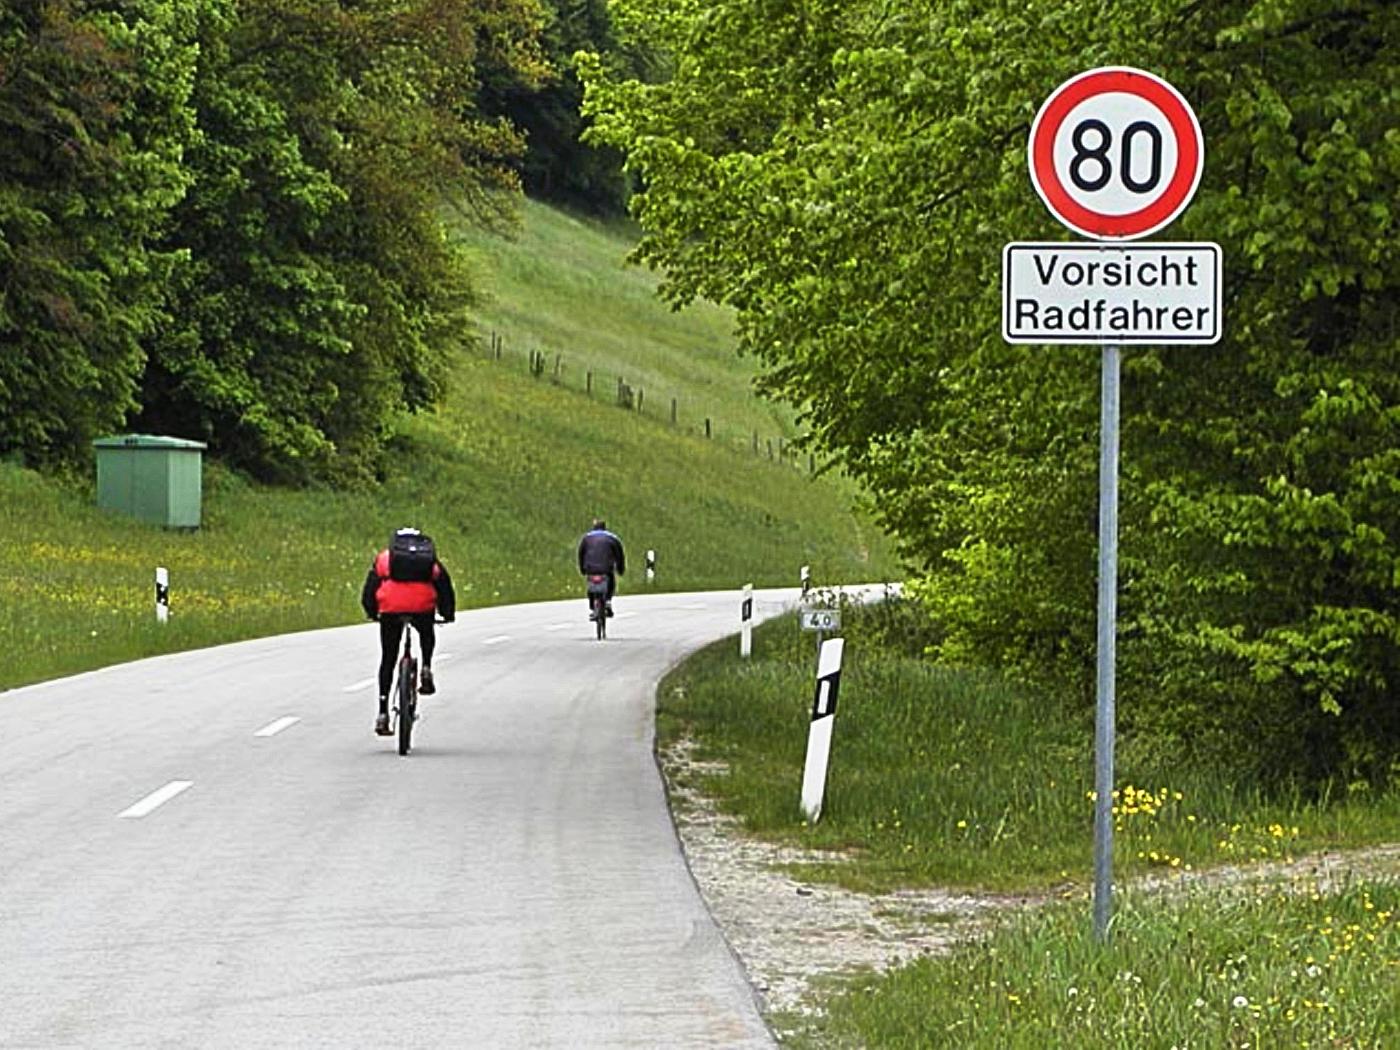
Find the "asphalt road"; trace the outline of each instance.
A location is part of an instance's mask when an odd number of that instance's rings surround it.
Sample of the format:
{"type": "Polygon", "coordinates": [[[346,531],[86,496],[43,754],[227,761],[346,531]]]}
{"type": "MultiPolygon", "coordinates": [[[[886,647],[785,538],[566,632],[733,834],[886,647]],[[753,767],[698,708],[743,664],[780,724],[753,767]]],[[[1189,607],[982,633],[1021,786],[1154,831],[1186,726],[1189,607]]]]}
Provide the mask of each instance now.
{"type": "MultiPolygon", "coordinates": [[[[609,641],[595,642],[582,600],[466,612],[439,632],[438,694],[424,699],[413,752],[404,759],[372,731],[377,638],[374,625],[302,633],[152,659],[0,694],[0,1048],[48,1048],[765,1047],[774,1045],[744,974],[699,897],[676,839],[652,753],[654,684],[684,654],[738,628],[738,593],[619,596],[609,641]]],[[[758,591],[756,618],[776,614],[794,591],[758,591]]]]}

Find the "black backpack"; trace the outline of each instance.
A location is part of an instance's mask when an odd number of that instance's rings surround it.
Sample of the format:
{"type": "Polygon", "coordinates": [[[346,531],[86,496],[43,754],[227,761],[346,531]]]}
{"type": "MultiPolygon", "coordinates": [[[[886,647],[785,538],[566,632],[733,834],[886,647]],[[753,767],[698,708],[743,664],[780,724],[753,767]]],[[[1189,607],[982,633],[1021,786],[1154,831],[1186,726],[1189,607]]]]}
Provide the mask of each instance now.
{"type": "Polygon", "coordinates": [[[434,544],[431,538],[424,534],[413,532],[397,532],[392,539],[389,548],[389,577],[395,581],[416,582],[431,582],[436,556],[434,544]]]}

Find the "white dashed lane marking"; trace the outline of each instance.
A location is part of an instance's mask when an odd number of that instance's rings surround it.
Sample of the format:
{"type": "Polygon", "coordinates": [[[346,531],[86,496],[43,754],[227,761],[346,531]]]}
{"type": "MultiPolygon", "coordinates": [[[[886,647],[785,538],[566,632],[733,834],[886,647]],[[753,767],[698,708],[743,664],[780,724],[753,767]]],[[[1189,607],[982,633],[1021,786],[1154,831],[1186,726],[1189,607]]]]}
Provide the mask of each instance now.
{"type": "Polygon", "coordinates": [[[487,645],[496,645],[509,640],[511,636],[505,635],[498,635],[483,640],[482,644],[487,645]]]}
{"type": "Polygon", "coordinates": [[[152,793],[119,814],[119,818],[142,818],[194,785],[193,781],[174,780],[152,793]]]}
{"type": "Polygon", "coordinates": [[[272,737],[300,721],[299,717],[293,716],[286,716],[272,722],[255,732],[255,737],[272,737]]]}

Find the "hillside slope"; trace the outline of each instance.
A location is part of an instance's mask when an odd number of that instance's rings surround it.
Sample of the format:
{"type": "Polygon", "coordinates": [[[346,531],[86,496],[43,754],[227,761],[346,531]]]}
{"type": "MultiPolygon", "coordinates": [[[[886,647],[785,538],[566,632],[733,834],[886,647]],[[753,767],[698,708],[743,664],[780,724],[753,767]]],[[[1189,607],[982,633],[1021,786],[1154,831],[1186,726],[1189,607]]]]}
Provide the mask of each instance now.
{"type": "Polygon", "coordinates": [[[358,593],[369,558],[394,527],[412,523],[435,535],[464,607],[570,596],[578,591],[573,545],[594,514],[603,514],[626,541],[631,565],[620,592],[641,588],[644,550],[658,551],[658,588],[682,589],[795,583],[800,565],[810,563],[816,581],[886,578],[897,572],[888,542],[851,508],[853,491],[837,480],[809,478],[805,465],[767,458],[767,442],[792,433],[787,417],[751,395],[749,366],[726,349],[727,316],[708,306],[676,315],[652,297],[653,278],[623,264],[627,237],[531,204],[518,240],[474,242],[493,297],[481,307],[484,347],[495,329],[505,348],[500,359],[484,352],[457,361],[452,393],[438,412],[403,419],[387,478],[366,491],[292,491],[255,486],[206,461],[203,527],[189,534],[150,527],[95,509],[91,479],[63,482],[0,463],[0,636],[12,658],[0,666],[0,688],[159,652],[359,619],[358,593]],[[560,383],[525,368],[524,347],[568,354],[560,383]],[[155,625],[151,582],[157,564],[171,572],[171,623],[155,625]],[[614,403],[615,372],[656,393],[640,413],[614,403]],[[569,380],[596,367],[593,397],[569,380]],[[715,437],[706,440],[699,411],[709,413],[715,437]],[[676,425],[668,417],[672,396],[679,402],[676,425]]]}

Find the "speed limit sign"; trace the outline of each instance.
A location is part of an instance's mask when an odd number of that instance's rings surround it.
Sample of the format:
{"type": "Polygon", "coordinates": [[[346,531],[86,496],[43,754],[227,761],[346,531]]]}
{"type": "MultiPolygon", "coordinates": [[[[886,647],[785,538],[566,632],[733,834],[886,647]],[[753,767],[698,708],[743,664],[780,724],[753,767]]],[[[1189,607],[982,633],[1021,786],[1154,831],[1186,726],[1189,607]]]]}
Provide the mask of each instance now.
{"type": "Polygon", "coordinates": [[[1197,118],[1180,93],[1162,78],[1141,70],[1124,67],[1104,67],[1083,72],[1060,85],[1042,105],[1031,128],[1028,156],[1032,183],[1054,216],[1073,231],[1094,239],[1134,239],[1148,235],[1167,225],[1183,211],[1196,191],[1204,166],[1204,142],[1197,118]]]}

